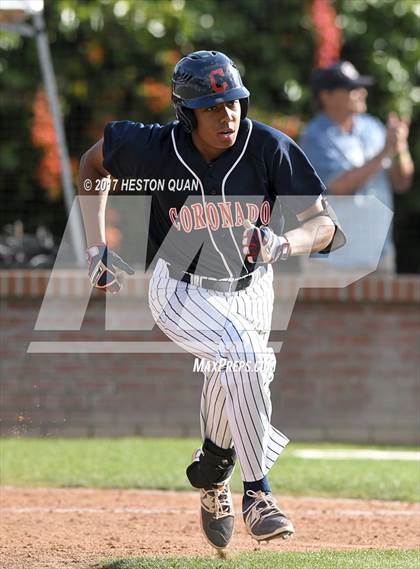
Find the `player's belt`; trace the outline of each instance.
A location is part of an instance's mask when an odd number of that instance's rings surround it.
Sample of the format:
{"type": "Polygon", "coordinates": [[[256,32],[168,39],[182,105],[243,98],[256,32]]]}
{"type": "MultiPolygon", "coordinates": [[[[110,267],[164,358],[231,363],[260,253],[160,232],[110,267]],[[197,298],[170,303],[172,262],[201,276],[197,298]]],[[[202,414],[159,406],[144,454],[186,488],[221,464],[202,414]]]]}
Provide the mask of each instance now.
{"type": "Polygon", "coordinates": [[[250,285],[252,281],[261,276],[266,272],[266,267],[262,266],[252,273],[235,279],[217,279],[209,277],[201,276],[186,272],[181,274],[169,265],[168,268],[170,277],[192,285],[221,292],[237,292],[246,288],[250,285]]]}

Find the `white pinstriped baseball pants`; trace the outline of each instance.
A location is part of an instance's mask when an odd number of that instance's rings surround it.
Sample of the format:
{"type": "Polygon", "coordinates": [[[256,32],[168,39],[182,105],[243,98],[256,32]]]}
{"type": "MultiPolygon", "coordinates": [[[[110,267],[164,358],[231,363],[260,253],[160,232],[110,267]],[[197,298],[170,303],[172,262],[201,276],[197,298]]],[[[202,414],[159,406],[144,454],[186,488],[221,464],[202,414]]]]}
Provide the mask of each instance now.
{"type": "Polygon", "coordinates": [[[260,480],[267,473],[289,441],[285,435],[270,425],[271,413],[270,384],[274,376],[276,360],[272,349],[267,346],[270,330],[274,296],[272,284],[273,275],[271,265],[263,275],[260,270],[255,272],[251,284],[244,290],[233,293],[224,293],[198,287],[170,278],[167,261],[159,259],[149,286],[149,304],[155,321],[165,334],[177,344],[209,365],[216,364],[205,375],[202,393],[200,418],[202,438],[208,438],[219,447],[228,448],[234,445],[237,455],[243,482],[260,480]]]}

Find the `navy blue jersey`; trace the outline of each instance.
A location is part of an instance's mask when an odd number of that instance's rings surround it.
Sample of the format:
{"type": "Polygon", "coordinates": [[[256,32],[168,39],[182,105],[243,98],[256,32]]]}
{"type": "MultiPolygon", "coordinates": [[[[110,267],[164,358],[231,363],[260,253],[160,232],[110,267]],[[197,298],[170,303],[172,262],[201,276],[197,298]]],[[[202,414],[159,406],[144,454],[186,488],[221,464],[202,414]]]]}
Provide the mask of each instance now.
{"type": "Polygon", "coordinates": [[[277,234],[283,231],[283,207],[297,215],[312,205],[325,188],[300,147],[282,132],[246,118],[241,123],[235,144],[224,152],[213,162],[207,163],[193,144],[192,138],[177,121],[163,125],[122,121],[108,123],[104,129],[103,166],[112,176],[124,181],[125,187],[129,178],[142,190],[142,194],[152,196],[149,236],[148,262],[156,255],[163,258],[177,268],[213,278],[238,277],[253,270],[254,266],[247,263],[242,252],[243,221],[248,219],[256,225],[269,225],[277,234]]]}

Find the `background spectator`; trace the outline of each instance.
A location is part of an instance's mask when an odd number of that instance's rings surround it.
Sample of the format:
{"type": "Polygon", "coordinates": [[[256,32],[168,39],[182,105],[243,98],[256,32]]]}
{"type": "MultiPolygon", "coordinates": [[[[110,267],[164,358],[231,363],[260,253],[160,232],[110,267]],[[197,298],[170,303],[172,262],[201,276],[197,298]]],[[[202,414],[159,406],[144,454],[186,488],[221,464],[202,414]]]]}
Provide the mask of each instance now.
{"type": "MultiPolygon", "coordinates": [[[[386,127],[378,119],[366,113],[367,88],[375,82],[371,76],[361,76],[351,62],[345,61],[314,70],[311,79],[311,86],[316,105],[319,111],[302,132],[300,142],[302,147],[332,195],[360,195],[375,196],[393,211],[393,192],[406,192],[410,187],[414,169],[408,146],[409,123],[394,112],[389,112],[386,127]]],[[[370,264],[369,256],[364,254],[364,236],[360,235],[360,239],[355,239],[350,245],[353,249],[349,255],[329,260],[332,263],[351,268],[370,264]]],[[[391,228],[383,248],[378,270],[387,271],[395,271],[395,252],[391,228]]],[[[345,230],[346,221],[350,222],[355,213],[347,203],[336,207],[339,218],[345,230]]]]}

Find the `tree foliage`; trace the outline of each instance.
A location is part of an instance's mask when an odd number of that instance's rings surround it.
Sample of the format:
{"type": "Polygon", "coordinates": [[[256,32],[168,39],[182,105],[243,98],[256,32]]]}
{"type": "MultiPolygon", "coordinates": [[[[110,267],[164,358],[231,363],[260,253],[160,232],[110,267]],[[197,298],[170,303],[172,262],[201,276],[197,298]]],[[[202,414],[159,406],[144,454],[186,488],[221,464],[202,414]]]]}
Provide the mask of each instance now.
{"type": "MultiPolygon", "coordinates": [[[[110,120],[125,118],[147,122],[164,122],[173,118],[169,86],[173,65],[181,55],[196,49],[217,49],[226,52],[238,63],[247,86],[252,93],[250,115],[284,130],[294,138],[312,113],[308,79],[314,64],[315,38],[310,8],[312,0],[73,0],[56,0],[46,3],[46,19],[71,156],[75,171],[80,155],[101,136],[104,124],[110,120]]],[[[377,80],[369,96],[369,110],[384,121],[388,111],[395,110],[412,118],[410,144],[414,156],[420,157],[420,114],[419,107],[420,43],[418,37],[420,17],[420,2],[413,0],[337,0],[331,3],[337,12],[337,21],[342,30],[342,58],[351,60],[362,73],[372,74],[377,80]]],[[[34,40],[8,32],[0,32],[1,137],[3,149],[0,155],[2,189],[7,195],[6,221],[19,216],[27,223],[46,222],[59,233],[63,227],[66,213],[59,214],[41,185],[37,173],[43,150],[33,145],[31,132],[34,127],[34,101],[42,82],[34,40]]],[[[420,193],[412,191],[398,202],[401,210],[420,209],[420,193]]],[[[415,188],[420,185],[417,173],[415,188]]]]}

